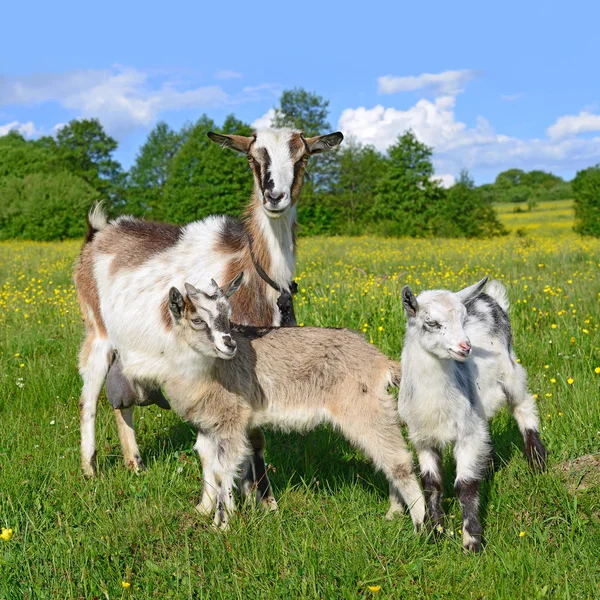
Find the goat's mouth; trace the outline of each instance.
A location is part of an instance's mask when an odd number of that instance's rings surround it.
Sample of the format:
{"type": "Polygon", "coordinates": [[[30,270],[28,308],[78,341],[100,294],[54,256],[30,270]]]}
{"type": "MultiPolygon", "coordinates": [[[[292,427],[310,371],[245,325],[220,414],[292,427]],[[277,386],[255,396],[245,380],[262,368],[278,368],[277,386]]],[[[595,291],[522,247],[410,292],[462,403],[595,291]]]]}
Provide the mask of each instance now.
{"type": "Polygon", "coordinates": [[[287,208],[287,206],[283,208],[270,208],[265,205],[264,204],[263,208],[268,217],[278,219],[276,218],[280,218],[287,208]]]}
{"type": "Polygon", "coordinates": [[[237,347],[236,347],[232,349],[228,349],[224,350],[220,348],[215,348],[217,355],[218,358],[227,359],[227,360],[232,358],[236,355],[237,351],[237,347]]]}
{"type": "Polygon", "coordinates": [[[467,360],[471,353],[471,349],[467,350],[456,350],[452,348],[449,348],[448,350],[454,360],[456,360],[460,362],[463,362],[467,360]]]}

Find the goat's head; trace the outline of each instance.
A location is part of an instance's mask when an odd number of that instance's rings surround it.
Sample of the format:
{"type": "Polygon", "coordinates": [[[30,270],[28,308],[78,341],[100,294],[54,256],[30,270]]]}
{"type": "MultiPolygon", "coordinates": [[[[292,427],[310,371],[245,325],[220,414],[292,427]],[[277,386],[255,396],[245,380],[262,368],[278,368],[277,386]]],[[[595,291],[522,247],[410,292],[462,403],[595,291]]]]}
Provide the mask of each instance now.
{"type": "Polygon", "coordinates": [[[414,338],[418,340],[423,348],[438,357],[463,362],[468,358],[471,352],[471,343],[464,329],[467,316],[465,304],[481,293],[487,282],[487,276],[476,284],[455,293],[443,290],[431,290],[423,292],[416,298],[408,285],[402,289],[402,301],[407,317],[407,330],[414,338]]]}
{"type": "Polygon", "coordinates": [[[210,139],[221,146],[235,150],[246,155],[254,176],[256,195],[266,215],[273,219],[281,217],[297,200],[301,190],[306,164],[310,156],[331,150],[340,144],[343,139],[342,133],[338,132],[320,136],[305,138],[301,132],[290,129],[265,129],[257,132],[252,136],[227,135],[208,132],[210,139]]]}
{"type": "Polygon", "coordinates": [[[231,309],[229,298],[239,287],[243,278],[243,272],[223,289],[212,279],[210,289],[205,291],[199,290],[189,283],[185,283],[186,296],[182,295],[176,287],[172,287],[169,294],[169,308],[174,321],[176,333],[187,342],[190,346],[203,355],[227,359],[233,358],[237,351],[237,345],[230,332],[230,319],[231,309]]]}

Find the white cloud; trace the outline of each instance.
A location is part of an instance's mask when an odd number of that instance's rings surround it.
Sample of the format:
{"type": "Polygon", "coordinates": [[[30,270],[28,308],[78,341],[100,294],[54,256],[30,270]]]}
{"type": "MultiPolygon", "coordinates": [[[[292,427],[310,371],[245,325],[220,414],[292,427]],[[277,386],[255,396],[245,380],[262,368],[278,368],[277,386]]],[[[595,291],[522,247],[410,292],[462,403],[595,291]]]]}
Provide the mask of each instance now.
{"type": "Polygon", "coordinates": [[[440,174],[432,177],[431,179],[439,182],[441,186],[445,188],[449,188],[454,185],[456,180],[453,174],[440,174]]]}
{"type": "Polygon", "coordinates": [[[577,115],[566,115],[558,118],[556,122],[547,129],[547,135],[554,140],[560,140],[566,138],[575,136],[581,133],[600,131],[600,115],[594,114],[586,111],[582,111],[577,115]]]}
{"type": "Polygon", "coordinates": [[[268,110],[265,114],[255,120],[251,123],[251,127],[255,130],[265,129],[272,127],[272,122],[275,115],[275,111],[273,108],[268,110]]]}
{"type": "Polygon", "coordinates": [[[30,138],[40,133],[36,128],[33,122],[22,123],[18,121],[14,121],[4,125],[0,125],[0,137],[7,135],[11,131],[16,131],[20,133],[25,137],[30,138]]]}
{"type": "Polygon", "coordinates": [[[181,90],[169,81],[161,81],[156,77],[135,69],[116,66],[112,69],[76,71],[63,74],[34,75],[24,78],[0,77],[0,105],[20,104],[31,105],[54,101],[66,108],[76,111],[80,117],[95,117],[100,119],[109,133],[118,136],[140,127],[148,127],[162,111],[190,108],[204,109],[224,104],[229,97],[219,86],[207,86],[181,90]]]}
{"type": "Polygon", "coordinates": [[[414,91],[423,89],[430,90],[435,95],[455,95],[461,92],[467,82],[474,79],[478,76],[478,72],[470,69],[452,70],[436,74],[424,73],[417,76],[396,76],[386,75],[378,78],[378,92],[381,94],[391,94],[399,92],[414,91]]]}
{"type": "Polygon", "coordinates": [[[516,94],[501,95],[500,97],[502,101],[508,102],[512,102],[517,100],[523,97],[525,95],[522,93],[514,93],[516,94]]]}
{"type": "Polygon", "coordinates": [[[362,143],[371,144],[383,151],[408,129],[412,130],[420,141],[433,148],[433,162],[437,172],[458,174],[462,168],[473,169],[483,168],[502,169],[516,166],[526,169],[536,168],[549,170],[582,168],[600,161],[600,137],[585,139],[574,137],[578,133],[600,130],[600,116],[587,113],[559,118],[547,131],[548,138],[521,139],[497,133],[484,117],[477,117],[474,128],[456,119],[455,110],[456,97],[450,96],[441,96],[432,101],[422,99],[406,110],[382,106],[350,108],[343,111],[337,127],[347,135],[353,135],[362,143]]]}
{"type": "Polygon", "coordinates": [[[223,80],[233,79],[237,79],[242,77],[242,74],[231,70],[222,70],[220,71],[219,71],[215,74],[215,78],[223,80]]]}

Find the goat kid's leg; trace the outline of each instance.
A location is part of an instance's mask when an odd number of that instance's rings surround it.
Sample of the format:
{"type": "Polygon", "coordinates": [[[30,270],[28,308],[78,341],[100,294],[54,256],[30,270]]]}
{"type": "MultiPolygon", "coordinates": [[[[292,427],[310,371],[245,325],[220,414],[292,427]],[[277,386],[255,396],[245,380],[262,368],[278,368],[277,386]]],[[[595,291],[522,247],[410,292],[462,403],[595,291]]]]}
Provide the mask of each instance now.
{"type": "Polygon", "coordinates": [[[122,447],[125,466],[132,471],[137,472],[145,470],[135,436],[133,417],[134,406],[125,408],[115,409],[114,414],[118,429],[120,441],[122,447]]]}
{"type": "Polygon", "coordinates": [[[417,448],[417,452],[420,466],[421,478],[428,514],[428,520],[434,533],[442,533],[443,527],[442,494],[443,490],[442,467],[442,456],[440,450],[433,448],[417,448]]]}
{"type": "Polygon", "coordinates": [[[462,528],[463,548],[476,553],[481,550],[482,528],[479,518],[479,488],[489,462],[491,448],[487,426],[482,421],[476,431],[467,436],[460,437],[455,444],[454,451],[456,462],[456,478],[454,488],[462,509],[462,528]]]}
{"type": "Polygon", "coordinates": [[[201,502],[195,508],[204,516],[211,516],[216,505],[218,495],[220,491],[220,486],[217,482],[213,468],[217,453],[216,443],[212,437],[199,430],[194,448],[199,454],[202,466],[203,482],[203,486],[201,502]]]}
{"type": "Polygon", "coordinates": [[[97,403],[107,372],[112,354],[112,350],[110,344],[106,338],[90,332],[87,336],[80,354],[79,371],[84,382],[79,404],[80,411],[81,453],[82,468],[86,476],[93,477],[96,473],[96,453],[95,424],[97,403]]]}
{"type": "Polygon", "coordinates": [[[414,472],[412,455],[408,450],[400,429],[396,413],[392,404],[386,401],[385,406],[389,406],[389,410],[383,410],[368,420],[364,419],[360,420],[353,418],[351,414],[347,418],[336,420],[336,424],[340,427],[347,438],[358,445],[373,461],[376,467],[384,472],[391,486],[391,506],[386,516],[389,520],[398,510],[398,504],[404,503],[408,508],[416,531],[420,530],[424,522],[425,506],[423,495],[414,472]]]}
{"type": "Polygon", "coordinates": [[[515,373],[505,390],[507,401],[524,440],[525,452],[531,471],[546,471],[547,451],[539,436],[539,416],[536,401],[528,391],[526,381],[526,374],[523,368],[517,364],[514,369],[515,373]]]}

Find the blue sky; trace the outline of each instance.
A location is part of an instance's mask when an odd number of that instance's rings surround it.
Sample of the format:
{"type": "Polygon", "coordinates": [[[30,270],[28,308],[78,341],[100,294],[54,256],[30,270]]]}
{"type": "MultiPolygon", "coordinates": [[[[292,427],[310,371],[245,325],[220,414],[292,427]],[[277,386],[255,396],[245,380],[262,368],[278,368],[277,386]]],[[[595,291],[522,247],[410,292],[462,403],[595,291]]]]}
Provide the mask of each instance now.
{"type": "Polygon", "coordinates": [[[479,184],[493,179],[498,172],[509,167],[542,168],[570,178],[576,170],[600,162],[600,70],[597,25],[600,21],[600,3],[574,1],[567,3],[529,1],[493,3],[473,2],[377,2],[360,3],[294,2],[175,2],[165,3],[107,0],[102,3],[60,2],[29,2],[4,5],[0,43],[0,135],[15,127],[30,137],[54,132],[59,125],[77,117],[98,117],[120,144],[117,157],[128,168],[151,127],[160,118],[175,128],[206,113],[220,123],[231,111],[244,121],[264,125],[282,90],[298,85],[329,98],[331,126],[383,150],[408,127],[433,148],[436,172],[448,182],[466,166],[479,184]]]}

